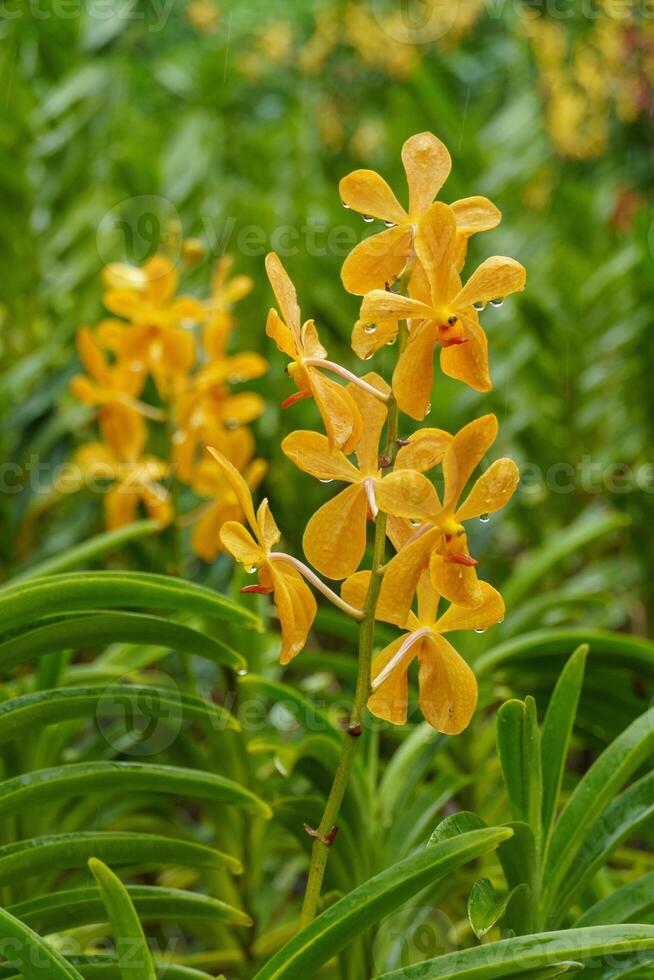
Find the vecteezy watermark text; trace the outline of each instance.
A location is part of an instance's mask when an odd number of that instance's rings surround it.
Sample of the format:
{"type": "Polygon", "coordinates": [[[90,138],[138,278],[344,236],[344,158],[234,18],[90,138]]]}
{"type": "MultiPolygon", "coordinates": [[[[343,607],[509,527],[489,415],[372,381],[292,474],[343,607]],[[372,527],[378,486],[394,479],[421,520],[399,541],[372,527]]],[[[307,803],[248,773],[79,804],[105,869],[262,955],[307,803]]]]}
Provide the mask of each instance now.
{"type": "MultiPolygon", "coordinates": [[[[546,467],[530,462],[524,462],[519,466],[520,478],[518,493],[525,496],[536,495],[546,492],[552,494],[571,494],[575,492],[594,495],[622,495],[634,492],[654,494],[654,462],[645,461],[633,464],[617,461],[606,462],[595,460],[589,455],[584,455],[575,463],[564,461],[555,462],[546,467]]],[[[84,490],[92,494],[103,495],[110,489],[118,488],[124,494],[140,494],[140,489],[133,465],[117,463],[109,466],[101,462],[83,467],[72,461],[55,464],[41,459],[38,454],[32,454],[25,463],[6,461],[0,464],[0,494],[15,495],[28,491],[35,495],[52,493],[53,489],[64,496],[84,490]]]]}

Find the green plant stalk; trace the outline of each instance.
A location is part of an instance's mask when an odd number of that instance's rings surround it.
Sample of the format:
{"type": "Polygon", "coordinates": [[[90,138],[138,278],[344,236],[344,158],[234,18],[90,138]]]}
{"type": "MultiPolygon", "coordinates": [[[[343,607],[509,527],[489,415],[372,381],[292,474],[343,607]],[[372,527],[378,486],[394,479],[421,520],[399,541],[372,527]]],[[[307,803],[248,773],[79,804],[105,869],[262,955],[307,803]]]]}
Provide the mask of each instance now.
{"type": "Polygon", "coordinates": [[[174,457],[174,438],[175,428],[171,405],[166,415],[166,434],[169,458],[171,462],[170,492],[173,511],[173,520],[171,525],[173,549],[172,568],[174,574],[180,577],[184,577],[184,553],[182,536],[179,521],[180,515],[179,484],[172,461],[174,457]]]}
{"type": "MultiPolygon", "coordinates": [[[[376,520],[371,578],[359,630],[358,657],[358,670],[353,705],[334,779],[313,844],[308,877],[299,924],[301,930],[314,919],[317,910],[326,866],[333,839],[329,835],[333,833],[354,762],[365,709],[370,691],[371,668],[375,629],[375,614],[383,577],[383,567],[385,562],[387,515],[380,511],[376,520]]],[[[388,473],[392,471],[398,451],[398,407],[395,399],[392,395],[388,402],[387,435],[384,454],[390,465],[386,467],[388,473]]],[[[407,337],[407,327],[402,323],[399,333],[399,353],[405,348],[407,337]]]]}

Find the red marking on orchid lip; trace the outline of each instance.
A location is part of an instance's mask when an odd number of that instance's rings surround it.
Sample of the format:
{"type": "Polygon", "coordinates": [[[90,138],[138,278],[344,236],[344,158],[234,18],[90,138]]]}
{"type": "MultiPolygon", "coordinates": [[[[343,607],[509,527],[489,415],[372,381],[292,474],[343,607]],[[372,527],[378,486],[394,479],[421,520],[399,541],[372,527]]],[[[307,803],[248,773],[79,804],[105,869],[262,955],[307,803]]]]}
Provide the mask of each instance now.
{"type": "Polygon", "coordinates": [[[442,347],[446,348],[451,346],[460,345],[468,342],[468,338],[463,337],[455,337],[443,339],[441,342],[442,347]]]}
{"type": "Polygon", "coordinates": [[[446,561],[452,563],[470,567],[478,566],[479,562],[471,556],[467,554],[454,554],[447,556],[446,561]]]}
{"type": "Polygon", "coordinates": [[[243,594],[260,594],[265,595],[270,594],[274,591],[272,587],[268,586],[260,585],[252,585],[243,587],[239,591],[243,594]]]}
{"type": "Polygon", "coordinates": [[[299,401],[312,397],[311,391],[307,390],[299,391],[286,398],[281,404],[282,409],[285,409],[299,401]]]}

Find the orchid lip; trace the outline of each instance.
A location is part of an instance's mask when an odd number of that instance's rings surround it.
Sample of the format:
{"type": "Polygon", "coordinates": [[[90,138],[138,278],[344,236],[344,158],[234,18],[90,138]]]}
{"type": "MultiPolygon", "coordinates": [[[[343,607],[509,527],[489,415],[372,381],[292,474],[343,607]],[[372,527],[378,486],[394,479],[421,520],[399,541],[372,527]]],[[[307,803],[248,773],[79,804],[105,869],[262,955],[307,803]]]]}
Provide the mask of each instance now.
{"type": "Polygon", "coordinates": [[[290,407],[297,402],[312,397],[312,393],[308,390],[305,390],[296,392],[285,399],[281,404],[281,408],[285,409],[290,407]]]}
{"type": "Polygon", "coordinates": [[[364,486],[370,510],[374,519],[375,519],[380,511],[376,502],[375,493],[374,482],[372,478],[366,478],[364,481],[364,486]]]}
{"type": "Polygon", "coordinates": [[[475,567],[480,563],[471,556],[466,554],[453,554],[447,556],[445,560],[450,563],[457,564],[468,567],[475,567]]]}
{"type": "Polygon", "coordinates": [[[428,627],[422,627],[408,635],[403,642],[396,653],[372,682],[371,687],[371,693],[376,692],[379,688],[390,675],[402,662],[411,650],[415,643],[433,631],[428,627]]]}

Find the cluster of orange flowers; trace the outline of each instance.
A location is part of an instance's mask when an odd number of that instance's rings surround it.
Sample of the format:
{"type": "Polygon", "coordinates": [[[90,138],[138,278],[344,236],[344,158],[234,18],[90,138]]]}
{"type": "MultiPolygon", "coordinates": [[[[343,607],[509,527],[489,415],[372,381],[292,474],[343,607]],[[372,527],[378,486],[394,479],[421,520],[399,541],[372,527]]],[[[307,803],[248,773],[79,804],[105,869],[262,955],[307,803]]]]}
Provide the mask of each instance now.
{"type": "Polygon", "coordinates": [[[258,583],[242,591],[272,593],[281,623],[283,664],[302,651],[317,610],[309,582],[351,617],[364,618],[373,578],[382,576],[375,617],[394,624],[404,632],[373,661],[369,709],[378,716],[401,725],[407,718],[409,664],[418,657],[420,705],[425,718],[441,732],[457,733],[467,726],[476,705],[477,685],[471,669],[443,634],[455,630],[482,630],[503,619],[503,599],[493,587],[477,577],[477,562],[469,553],[464,522],[486,518],[509,501],[518,483],[518,469],[510,459],[496,460],[465,493],[470,478],[496,438],[498,423],[492,414],[477,419],[455,434],[426,426],[403,440],[397,433],[397,410],[421,421],[428,414],[437,347],[443,372],[482,392],[490,388],[487,341],[478,316],[488,303],[498,306],[505,296],[525,288],[526,270],[514,259],[497,256],[487,259],[463,282],[461,276],[470,236],[498,225],[501,213],[484,197],[470,197],[450,205],[434,201],[449,174],[452,162],[445,146],[430,132],[410,137],[401,151],[410,193],[406,210],[380,175],[360,169],[340,181],[342,204],[388,227],[359,244],[345,261],[341,275],[347,291],[362,296],[361,313],[353,333],[353,349],[364,360],[400,336],[400,352],[390,386],[374,371],[360,378],[329,358],[312,319],[303,322],[295,288],[278,257],[271,252],[265,265],[279,308],[270,310],[265,331],[289,359],[288,372],[297,389],[284,404],[313,398],[326,432],[296,431],[285,438],[281,447],[293,463],[322,482],[339,481],[347,486],[310,518],[302,542],[307,559],[322,576],[344,581],[339,596],[299,559],[276,549],[281,535],[265,499],[255,512],[249,485],[218,447],[211,450],[240,504],[250,530],[237,521],[226,521],[220,532],[222,543],[250,573],[258,572],[258,583]],[[368,521],[378,522],[381,517],[396,554],[381,566],[360,570],[366,553],[368,521]],[[442,469],[443,499],[427,475],[437,467],[442,469]]]}
{"type": "Polygon", "coordinates": [[[242,511],[220,467],[200,455],[208,442],[218,446],[253,490],[265,475],[265,462],[254,458],[254,437],[248,425],[261,414],[264,404],[260,395],[245,391],[233,392],[230,387],[262,376],[268,365],[258,353],[229,353],[229,341],[234,327],[233,304],[252,290],[251,278],[241,275],[230,278],[231,258],[223,257],[215,266],[209,300],[177,295],[179,276],[174,264],[165,254],[157,254],[140,267],[119,263],[109,264],[103,271],[104,305],[115,317],[103,320],[93,329],[82,327],[78,333],[78,351],[86,373],[71,379],[72,394],[83,403],[96,408],[100,439],[79,447],[76,458],[82,474],[107,487],[104,496],[107,527],[113,529],[133,521],[141,503],[150,517],[165,525],[192,526],[191,543],[196,554],[208,561],[220,550],[219,529],[227,518],[240,518],[242,511]],[[172,480],[188,485],[198,498],[207,498],[186,515],[176,514],[172,480]],[[149,451],[152,445],[163,447],[162,458],[149,451]]]}

